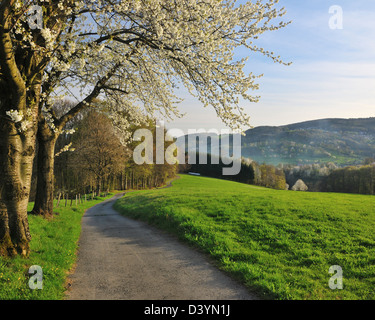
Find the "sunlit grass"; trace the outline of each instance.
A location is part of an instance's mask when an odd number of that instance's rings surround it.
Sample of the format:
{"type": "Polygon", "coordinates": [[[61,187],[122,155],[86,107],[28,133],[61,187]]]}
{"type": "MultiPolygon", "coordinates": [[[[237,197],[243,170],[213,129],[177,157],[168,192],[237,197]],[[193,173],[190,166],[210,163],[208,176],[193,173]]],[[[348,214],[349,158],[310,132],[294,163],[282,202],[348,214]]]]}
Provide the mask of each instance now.
{"type": "MultiPolygon", "coordinates": [[[[48,220],[39,216],[29,215],[29,225],[32,238],[30,245],[31,253],[28,259],[18,257],[11,259],[5,259],[0,257],[0,299],[5,300],[29,300],[33,299],[54,300],[63,299],[67,277],[76,260],[76,254],[77,246],[81,230],[81,219],[85,210],[101,202],[106,198],[95,197],[93,201],[89,196],[90,200],[76,206],[74,200],[71,208],[69,203],[65,208],[65,202],[60,202],[60,207],[53,210],[59,214],[48,220]],[[42,267],[43,277],[43,289],[30,290],[29,286],[29,280],[31,276],[28,271],[33,264],[42,267]]],[[[33,204],[29,203],[29,210],[32,209],[33,204]]]]}
{"type": "Polygon", "coordinates": [[[308,193],[288,191],[278,191],[227,181],[201,177],[183,176],[173,183],[173,187],[160,190],[133,192],[118,200],[115,206],[120,212],[134,218],[141,219],[176,234],[182,239],[210,254],[222,269],[227,271],[257,293],[261,297],[275,299],[375,299],[375,196],[323,193],[308,193]],[[344,290],[330,290],[328,283],[330,278],[329,269],[333,264],[343,267],[344,290]]]}

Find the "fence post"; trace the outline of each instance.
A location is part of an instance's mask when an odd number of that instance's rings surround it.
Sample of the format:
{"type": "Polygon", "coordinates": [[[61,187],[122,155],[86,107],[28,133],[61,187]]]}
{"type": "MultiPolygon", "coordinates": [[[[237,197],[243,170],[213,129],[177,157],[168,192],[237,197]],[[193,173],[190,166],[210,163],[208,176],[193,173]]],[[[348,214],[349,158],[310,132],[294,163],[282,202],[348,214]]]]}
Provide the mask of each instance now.
{"type": "Polygon", "coordinates": [[[61,192],[60,191],[58,198],[57,204],[56,207],[59,207],[59,204],[61,196],[61,192]]]}

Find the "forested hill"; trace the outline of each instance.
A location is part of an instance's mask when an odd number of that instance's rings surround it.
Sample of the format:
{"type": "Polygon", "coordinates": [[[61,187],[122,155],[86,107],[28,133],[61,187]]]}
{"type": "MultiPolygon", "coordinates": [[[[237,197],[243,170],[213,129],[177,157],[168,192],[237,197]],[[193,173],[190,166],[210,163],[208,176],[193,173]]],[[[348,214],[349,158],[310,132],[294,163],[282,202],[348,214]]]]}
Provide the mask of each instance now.
{"type": "Polygon", "coordinates": [[[333,162],[339,165],[361,164],[365,158],[371,157],[375,157],[375,118],[363,118],[361,119],[326,119],[309,121],[276,127],[274,126],[260,126],[246,131],[246,136],[242,138],[242,156],[250,158],[261,163],[277,164],[281,163],[300,164],[333,162]]]}
{"type": "Polygon", "coordinates": [[[253,159],[257,161],[276,164],[281,163],[297,163],[334,162],[339,165],[362,163],[365,157],[375,157],[375,118],[367,118],[365,119],[328,119],[316,120],[276,127],[258,127],[248,130],[242,140],[242,155],[253,159]]]}

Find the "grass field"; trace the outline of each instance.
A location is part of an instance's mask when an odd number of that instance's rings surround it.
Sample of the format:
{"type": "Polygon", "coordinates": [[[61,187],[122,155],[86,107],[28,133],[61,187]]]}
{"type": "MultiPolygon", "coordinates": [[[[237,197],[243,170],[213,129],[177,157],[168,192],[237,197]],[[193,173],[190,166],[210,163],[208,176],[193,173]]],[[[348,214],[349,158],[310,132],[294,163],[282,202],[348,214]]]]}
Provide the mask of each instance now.
{"type": "Polygon", "coordinates": [[[323,193],[309,193],[271,190],[233,182],[208,178],[182,175],[180,179],[174,181],[171,188],[130,193],[116,202],[115,208],[124,214],[134,218],[144,220],[174,234],[211,255],[220,267],[245,284],[262,298],[271,299],[375,299],[375,197],[362,195],[323,193]],[[328,283],[333,274],[328,274],[331,265],[340,265],[343,270],[343,290],[330,290],[328,283]]]}
{"type": "MultiPolygon", "coordinates": [[[[63,299],[65,290],[66,280],[69,272],[75,263],[77,246],[81,230],[81,219],[85,210],[101,202],[106,198],[101,198],[97,197],[82,204],[64,207],[64,204],[54,210],[58,215],[54,216],[50,221],[38,216],[29,215],[29,225],[32,238],[30,243],[31,253],[28,259],[17,257],[13,259],[5,259],[0,257],[0,300],[56,300],[63,299]],[[38,265],[42,267],[43,277],[43,290],[36,289],[32,291],[29,287],[29,280],[31,276],[28,271],[32,265],[38,265]]],[[[29,210],[32,209],[33,204],[29,203],[29,210]]],[[[108,198],[114,195],[109,195],[108,198]]]]}

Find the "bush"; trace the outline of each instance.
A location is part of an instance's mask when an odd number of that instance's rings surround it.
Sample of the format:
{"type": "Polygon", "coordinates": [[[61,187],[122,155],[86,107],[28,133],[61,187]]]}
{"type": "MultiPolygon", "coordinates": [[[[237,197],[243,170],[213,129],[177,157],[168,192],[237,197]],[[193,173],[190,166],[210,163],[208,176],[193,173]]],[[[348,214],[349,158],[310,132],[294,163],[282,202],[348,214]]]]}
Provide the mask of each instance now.
{"type": "Polygon", "coordinates": [[[307,191],[308,189],[307,185],[303,182],[304,181],[300,179],[298,180],[297,181],[292,188],[293,191],[307,191]]]}

